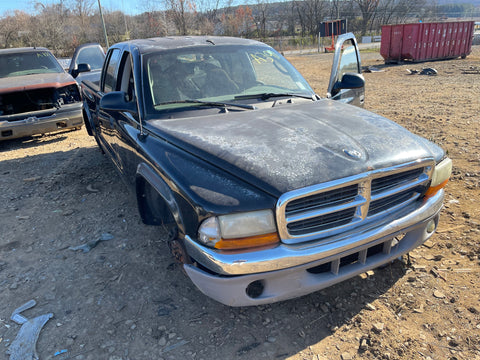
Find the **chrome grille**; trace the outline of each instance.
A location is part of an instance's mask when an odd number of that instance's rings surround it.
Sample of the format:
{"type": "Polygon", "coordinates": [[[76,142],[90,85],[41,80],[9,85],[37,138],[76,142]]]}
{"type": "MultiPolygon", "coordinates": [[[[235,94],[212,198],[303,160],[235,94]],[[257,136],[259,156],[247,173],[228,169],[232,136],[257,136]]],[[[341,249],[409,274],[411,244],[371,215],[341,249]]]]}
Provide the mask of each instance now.
{"type": "Polygon", "coordinates": [[[390,168],[372,171],[355,176],[297,190],[282,195],[277,204],[277,221],[281,238],[284,243],[291,244],[322,238],[339,234],[356,226],[366,224],[370,221],[381,220],[382,216],[399,210],[418,199],[425,191],[429,183],[434,166],[433,159],[428,159],[390,168]]]}
{"type": "Polygon", "coordinates": [[[341,204],[352,200],[358,195],[358,183],[344,188],[327,191],[323,193],[303,197],[289,202],[286,207],[286,212],[291,215],[300,212],[334,206],[336,204],[341,204]]]}

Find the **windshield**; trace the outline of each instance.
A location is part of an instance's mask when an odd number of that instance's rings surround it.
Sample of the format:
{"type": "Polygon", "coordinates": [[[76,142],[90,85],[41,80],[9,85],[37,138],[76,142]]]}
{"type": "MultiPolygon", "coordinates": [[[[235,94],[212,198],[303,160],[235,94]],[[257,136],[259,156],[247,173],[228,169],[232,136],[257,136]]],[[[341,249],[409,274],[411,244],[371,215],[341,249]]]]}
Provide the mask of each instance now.
{"type": "Polygon", "coordinates": [[[24,52],[5,54],[0,54],[0,78],[26,75],[48,73],[62,73],[64,70],[52,54],[48,51],[34,51],[30,52],[24,52]]]}
{"type": "Polygon", "coordinates": [[[293,66],[280,54],[268,46],[228,46],[216,45],[158,52],[144,55],[144,81],[147,112],[151,114],[167,110],[198,106],[198,103],[189,103],[184,100],[197,100],[214,102],[225,102],[256,101],[255,95],[268,94],[289,94],[305,96],[311,98],[314,94],[313,90],[293,66]]]}

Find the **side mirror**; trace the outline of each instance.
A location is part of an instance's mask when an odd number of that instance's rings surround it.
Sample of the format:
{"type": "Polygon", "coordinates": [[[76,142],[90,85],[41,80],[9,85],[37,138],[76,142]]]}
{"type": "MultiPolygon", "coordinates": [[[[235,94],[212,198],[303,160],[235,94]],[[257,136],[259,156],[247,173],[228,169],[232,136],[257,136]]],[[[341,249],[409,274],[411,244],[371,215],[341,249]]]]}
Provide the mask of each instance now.
{"type": "Polygon", "coordinates": [[[99,106],[102,110],[109,111],[123,111],[133,113],[137,113],[137,107],[135,101],[127,101],[127,96],[126,92],[120,91],[115,91],[104,94],[100,100],[99,106]]]}
{"type": "Polygon", "coordinates": [[[362,74],[354,73],[345,73],[343,76],[341,81],[335,83],[333,90],[350,89],[354,89],[363,88],[365,85],[365,80],[362,74]]]}
{"type": "Polygon", "coordinates": [[[71,74],[75,79],[80,73],[84,72],[88,72],[91,71],[91,68],[89,64],[85,63],[79,63],[76,68],[72,70],[71,74]]]}
{"type": "Polygon", "coordinates": [[[91,71],[91,69],[90,64],[86,63],[81,63],[77,65],[77,71],[78,73],[91,71]]]}

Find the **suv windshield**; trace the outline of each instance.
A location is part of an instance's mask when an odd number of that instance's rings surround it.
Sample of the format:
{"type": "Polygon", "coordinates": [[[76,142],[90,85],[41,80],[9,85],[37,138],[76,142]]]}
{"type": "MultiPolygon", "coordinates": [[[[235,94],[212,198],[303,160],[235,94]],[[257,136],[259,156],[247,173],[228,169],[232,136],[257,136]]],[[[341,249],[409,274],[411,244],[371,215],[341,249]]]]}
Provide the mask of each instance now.
{"type": "Polygon", "coordinates": [[[195,102],[188,102],[184,100],[197,100],[214,102],[233,102],[248,99],[255,99],[266,100],[264,94],[273,94],[298,95],[312,98],[314,92],[308,84],[293,66],[281,55],[273,49],[267,46],[237,46],[218,45],[212,46],[193,47],[189,49],[164,51],[144,55],[144,73],[145,97],[148,113],[157,113],[162,110],[198,106],[195,102]]]}
{"type": "Polygon", "coordinates": [[[36,74],[57,72],[61,74],[64,70],[52,54],[48,51],[32,51],[30,52],[23,52],[4,54],[0,54],[0,78],[18,76],[36,74]]]}

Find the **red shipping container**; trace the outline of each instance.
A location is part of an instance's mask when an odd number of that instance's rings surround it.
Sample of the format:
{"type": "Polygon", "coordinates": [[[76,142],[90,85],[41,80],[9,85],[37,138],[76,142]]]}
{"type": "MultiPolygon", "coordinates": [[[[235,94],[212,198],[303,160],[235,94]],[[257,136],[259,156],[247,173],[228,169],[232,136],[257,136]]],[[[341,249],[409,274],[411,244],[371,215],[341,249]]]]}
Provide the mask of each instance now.
{"type": "Polygon", "coordinates": [[[474,30],[474,21],[460,21],[458,22],[428,23],[421,23],[394,25],[386,25],[382,26],[382,36],[380,53],[387,63],[407,61],[420,62],[434,60],[448,59],[460,57],[464,58],[471,52],[471,48],[474,30]]]}

